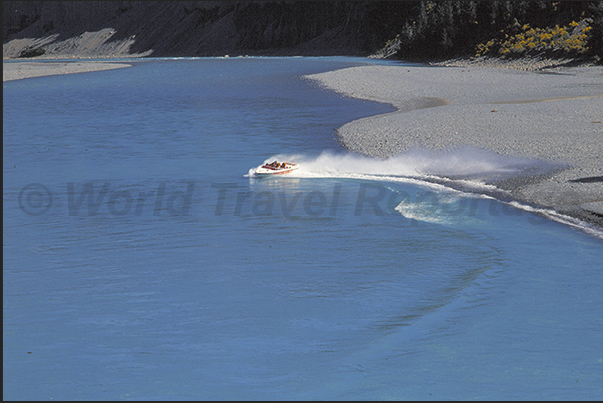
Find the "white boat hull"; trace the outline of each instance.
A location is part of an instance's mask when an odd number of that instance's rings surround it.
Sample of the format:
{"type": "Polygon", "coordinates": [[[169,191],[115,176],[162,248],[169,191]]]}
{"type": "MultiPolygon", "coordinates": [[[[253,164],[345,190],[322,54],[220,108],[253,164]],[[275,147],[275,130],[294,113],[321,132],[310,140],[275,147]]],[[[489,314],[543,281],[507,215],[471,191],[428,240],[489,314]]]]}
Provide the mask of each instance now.
{"type": "Polygon", "coordinates": [[[285,163],[285,167],[278,167],[280,168],[271,167],[265,164],[257,168],[254,174],[256,176],[266,176],[281,175],[291,173],[299,168],[299,164],[289,163],[285,163]]]}

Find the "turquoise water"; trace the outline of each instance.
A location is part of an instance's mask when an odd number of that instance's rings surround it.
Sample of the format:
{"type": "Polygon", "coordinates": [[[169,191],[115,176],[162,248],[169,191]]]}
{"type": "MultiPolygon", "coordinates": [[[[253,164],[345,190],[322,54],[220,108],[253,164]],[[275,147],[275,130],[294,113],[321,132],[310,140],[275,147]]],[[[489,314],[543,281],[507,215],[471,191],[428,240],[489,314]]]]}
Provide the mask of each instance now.
{"type": "Polygon", "coordinates": [[[467,185],[471,193],[427,181],[424,171],[472,171],[479,176],[510,174],[538,161],[506,160],[477,149],[438,154],[417,151],[382,161],[346,152],[335,139],[335,129],[351,120],[391,111],[391,106],[350,99],[322,89],[302,75],[374,62],[351,58],[234,58],[230,59],[141,60],[128,69],[14,81],[3,84],[3,232],[3,398],[9,400],[378,399],[594,400],[603,397],[603,246],[600,234],[546,212],[492,198],[492,190],[478,182],[467,185]],[[286,177],[254,179],[253,168],[277,158],[300,163],[299,171],[286,177]]]}

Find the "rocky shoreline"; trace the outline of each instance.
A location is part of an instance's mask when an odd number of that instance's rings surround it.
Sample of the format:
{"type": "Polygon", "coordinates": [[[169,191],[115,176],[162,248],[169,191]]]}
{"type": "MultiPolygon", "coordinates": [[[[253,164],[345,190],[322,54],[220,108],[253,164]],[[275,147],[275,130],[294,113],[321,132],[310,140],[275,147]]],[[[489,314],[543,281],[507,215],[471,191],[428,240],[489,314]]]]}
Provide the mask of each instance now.
{"type": "MultiPolygon", "coordinates": [[[[342,146],[352,151],[378,158],[387,158],[418,150],[433,150],[449,158],[464,147],[492,152],[504,159],[524,158],[535,163],[519,170],[514,177],[496,178],[484,176],[485,181],[506,192],[509,199],[578,219],[587,223],[598,231],[603,230],[603,67],[584,65],[565,68],[561,63],[549,63],[546,67],[536,59],[511,62],[490,60],[455,60],[423,66],[408,65],[356,67],[308,76],[326,88],[347,96],[391,104],[396,108],[395,112],[350,122],[337,130],[342,146]]],[[[436,172],[443,177],[446,172],[436,172]]],[[[464,179],[457,175],[452,179],[464,179]]],[[[461,153],[458,158],[467,157],[461,153]]]]}
{"type": "Polygon", "coordinates": [[[459,58],[441,61],[433,61],[425,63],[433,66],[450,67],[473,67],[488,68],[505,69],[527,71],[552,71],[563,68],[572,67],[595,67],[595,63],[576,58],[553,58],[542,56],[523,57],[519,58],[505,59],[496,57],[483,56],[479,57],[469,57],[459,58]]]}
{"type": "Polygon", "coordinates": [[[56,75],[82,73],[114,69],[120,68],[131,67],[131,64],[125,63],[106,62],[96,61],[85,61],[78,60],[74,61],[61,61],[43,62],[39,61],[17,62],[3,62],[3,82],[29,78],[56,75]]]}

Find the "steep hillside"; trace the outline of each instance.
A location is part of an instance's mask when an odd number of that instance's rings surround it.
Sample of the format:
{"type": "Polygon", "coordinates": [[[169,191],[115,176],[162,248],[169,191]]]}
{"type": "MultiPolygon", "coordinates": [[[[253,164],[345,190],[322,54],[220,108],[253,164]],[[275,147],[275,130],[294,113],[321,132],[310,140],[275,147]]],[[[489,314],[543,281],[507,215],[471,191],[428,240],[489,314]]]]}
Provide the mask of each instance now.
{"type": "Polygon", "coordinates": [[[381,45],[401,28],[403,22],[398,17],[404,5],[387,2],[252,2],[158,1],[152,2],[112,1],[71,2],[67,1],[3,1],[3,21],[4,57],[35,56],[105,56],[148,55],[156,57],[167,56],[208,56],[229,54],[236,55],[243,54],[366,55],[381,45]]]}
{"type": "Polygon", "coordinates": [[[4,1],[3,6],[3,58],[34,57],[216,56],[221,55],[356,55],[429,60],[490,54],[494,57],[523,57],[546,53],[547,57],[571,57],[600,62],[603,57],[603,2],[595,1],[251,1],[4,1]]]}

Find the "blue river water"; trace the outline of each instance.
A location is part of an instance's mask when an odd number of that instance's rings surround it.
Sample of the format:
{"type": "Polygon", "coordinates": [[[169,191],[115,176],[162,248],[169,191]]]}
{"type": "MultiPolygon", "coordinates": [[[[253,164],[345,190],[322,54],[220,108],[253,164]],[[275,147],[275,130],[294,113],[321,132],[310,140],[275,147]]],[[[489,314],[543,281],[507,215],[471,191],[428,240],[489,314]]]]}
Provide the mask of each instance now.
{"type": "MultiPolygon", "coordinates": [[[[392,111],[391,106],[343,97],[319,87],[303,75],[371,63],[367,58],[239,58],[153,59],[133,61],[133,68],[22,80],[3,83],[3,398],[9,400],[386,400],[598,400],[603,394],[603,243],[600,235],[549,218],[518,204],[495,200],[489,192],[463,192],[413,174],[426,166],[454,169],[453,156],[417,152],[381,161],[347,152],[338,142],[334,130],[351,120],[392,111]],[[278,158],[300,163],[300,170],[292,175],[263,179],[253,178],[253,168],[278,158]]],[[[499,172],[516,165],[479,150],[464,150],[462,163],[499,172]]]]}

